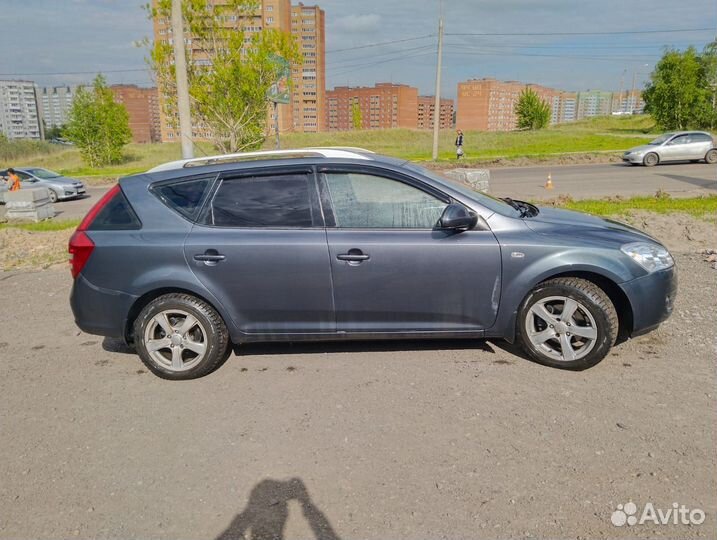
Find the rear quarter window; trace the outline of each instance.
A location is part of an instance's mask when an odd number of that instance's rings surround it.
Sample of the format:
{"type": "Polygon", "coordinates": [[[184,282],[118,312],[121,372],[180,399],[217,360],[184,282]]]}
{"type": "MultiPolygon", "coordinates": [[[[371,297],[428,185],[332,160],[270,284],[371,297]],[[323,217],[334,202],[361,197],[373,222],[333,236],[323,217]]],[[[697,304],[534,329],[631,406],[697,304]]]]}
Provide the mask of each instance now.
{"type": "Polygon", "coordinates": [[[143,226],[121,189],[102,209],[97,215],[87,230],[95,231],[100,230],[134,230],[139,229],[143,226]]]}
{"type": "Polygon", "coordinates": [[[211,183],[215,176],[206,177],[175,181],[168,182],[164,182],[152,187],[151,191],[155,193],[163,203],[192,221],[195,221],[200,210],[211,183]]]}

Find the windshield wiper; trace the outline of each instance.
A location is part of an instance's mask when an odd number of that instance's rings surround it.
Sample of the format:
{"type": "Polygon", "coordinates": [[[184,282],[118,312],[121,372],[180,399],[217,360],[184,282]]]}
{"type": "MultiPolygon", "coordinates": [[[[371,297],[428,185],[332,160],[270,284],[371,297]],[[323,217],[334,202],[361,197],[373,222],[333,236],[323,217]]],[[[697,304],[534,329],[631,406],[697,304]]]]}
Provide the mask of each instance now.
{"type": "Polygon", "coordinates": [[[515,209],[520,212],[520,218],[525,217],[531,213],[530,207],[525,203],[521,201],[516,201],[508,197],[506,197],[501,199],[515,209]]]}

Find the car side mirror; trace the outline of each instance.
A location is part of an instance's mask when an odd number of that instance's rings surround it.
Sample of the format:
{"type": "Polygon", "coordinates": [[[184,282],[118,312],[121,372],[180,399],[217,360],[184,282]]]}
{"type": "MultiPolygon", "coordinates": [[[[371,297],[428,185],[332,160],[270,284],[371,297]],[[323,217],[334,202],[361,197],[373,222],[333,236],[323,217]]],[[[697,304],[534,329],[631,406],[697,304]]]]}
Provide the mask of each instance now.
{"type": "Polygon", "coordinates": [[[478,216],[461,204],[451,203],[444,210],[438,222],[438,228],[459,231],[470,230],[478,223],[478,216]]]}

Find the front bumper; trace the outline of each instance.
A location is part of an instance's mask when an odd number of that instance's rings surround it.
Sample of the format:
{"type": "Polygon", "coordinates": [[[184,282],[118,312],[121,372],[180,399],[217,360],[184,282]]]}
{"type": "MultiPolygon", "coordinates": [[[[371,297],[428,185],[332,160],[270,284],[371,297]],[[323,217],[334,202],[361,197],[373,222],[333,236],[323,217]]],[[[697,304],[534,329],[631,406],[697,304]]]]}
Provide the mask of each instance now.
{"type": "Polygon", "coordinates": [[[623,154],[622,159],[624,161],[629,163],[638,164],[642,164],[643,162],[644,155],[628,154],[623,154]]]}
{"type": "Polygon", "coordinates": [[[124,338],[124,334],[127,317],[132,306],[138,297],[118,291],[95,286],[80,274],[74,281],[71,292],[70,301],[76,324],[82,331],[87,333],[118,338],[124,338]]]}
{"type": "Polygon", "coordinates": [[[86,193],[86,187],[79,187],[81,188],[62,189],[58,194],[58,200],[64,200],[71,199],[84,196],[86,193]]]}
{"type": "Polygon", "coordinates": [[[672,313],[677,292],[677,272],[674,264],[671,268],[651,273],[647,275],[621,284],[621,288],[626,295],[632,307],[633,322],[630,336],[634,337],[648,332],[658,327],[660,323],[667,319],[672,313]]]}

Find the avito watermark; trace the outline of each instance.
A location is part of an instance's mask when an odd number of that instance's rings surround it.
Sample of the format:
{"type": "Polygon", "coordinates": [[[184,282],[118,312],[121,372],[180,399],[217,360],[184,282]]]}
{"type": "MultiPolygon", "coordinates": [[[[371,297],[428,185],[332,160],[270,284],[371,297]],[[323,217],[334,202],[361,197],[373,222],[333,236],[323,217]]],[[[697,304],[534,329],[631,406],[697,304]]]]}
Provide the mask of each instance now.
{"type": "Polygon", "coordinates": [[[638,512],[639,508],[634,502],[631,501],[625,504],[618,504],[617,509],[612,513],[611,518],[612,524],[619,527],[627,525],[631,526],[647,524],[660,525],[701,525],[705,520],[706,516],[704,511],[698,508],[691,509],[684,505],[676,502],[672,503],[671,507],[665,510],[661,508],[656,508],[654,504],[650,502],[646,503],[641,512],[638,512]]]}

